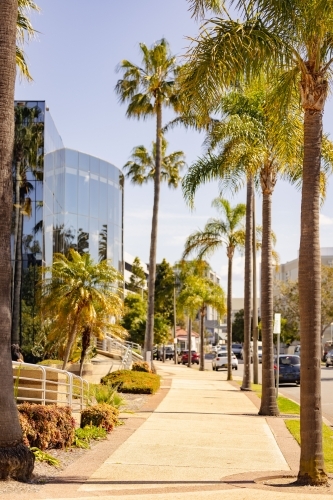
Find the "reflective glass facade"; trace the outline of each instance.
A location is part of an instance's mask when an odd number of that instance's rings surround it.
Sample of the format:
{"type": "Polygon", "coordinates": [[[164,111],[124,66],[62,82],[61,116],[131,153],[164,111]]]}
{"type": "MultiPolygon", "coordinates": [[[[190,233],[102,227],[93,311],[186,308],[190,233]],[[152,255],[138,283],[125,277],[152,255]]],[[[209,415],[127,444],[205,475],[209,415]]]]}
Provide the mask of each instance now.
{"type": "Polygon", "coordinates": [[[46,154],[44,164],[44,211],[45,233],[45,261],[48,266],[52,261],[52,257],[55,252],[66,253],[69,248],[76,248],[80,253],[88,252],[96,262],[109,258],[115,268],[123,273],[123,175],[115,166],[98,158],[66,148],[62,148],[46,154]]]}
{"type": "Polygon", "coordinates": [[[20,333],[30,321],[35,329],[33,318],[35,308],[35,285],[38,279],[38,266],[52,264],[53,254],[57,252],[66,253],[70,247],[82,252],[88,252],[96,262],[108,258],[117,270],[123,273],[123,174],[113,165],[100,159],[65,147],[44,101],[15,102],[15,108],[29,116],[32,109],[33,119],[22,121],[22,130],[16,126],[16,134],[24,136],[24,127],[35,133],[32,148],[35,152],[31,155],[26,144],[24,151],[25,160],[20,162],[21,174],[17,175],[17,164],[14,154],[13,169],[14,186],[13,193],[13,228],[12,237],[13,297],[20,287],[21,306],[12,312],[20,316],[20,333]],[[21,279],[15,285],[15,273],[18,278],[21,272],[21,279]],[[25,319],[26,310],[29,314],[29,318],[25,319]],[[36,141],[36,129],[39,135],[36,141]]]}

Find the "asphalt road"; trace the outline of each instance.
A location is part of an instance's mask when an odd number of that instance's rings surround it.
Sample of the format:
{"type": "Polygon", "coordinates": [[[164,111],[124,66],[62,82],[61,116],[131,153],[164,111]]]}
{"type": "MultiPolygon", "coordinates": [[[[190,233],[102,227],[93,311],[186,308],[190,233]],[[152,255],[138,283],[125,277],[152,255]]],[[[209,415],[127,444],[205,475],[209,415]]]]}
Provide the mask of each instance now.
{"type": "MultiPolygon", "coordinates": [[[[333,425],[333,367],[327,368],[324,365],[321,369],[321,378],[322,400],[322,408],[323,414],[333,425]]],[[[300,387],[293,384],[284,384],[279,386],[279,392],[289,398],[299,403],[300,401],[300,387]]],[[[233,372],[236,376],[243,377],[243,361],[239,360],[238,370],[233,372]]],[[[208,369],[212,369],[211,355],[206,355],[205,368],[208,369]]],[[[261,383],[261,364],[259,364],[259,383],[261,383]]],[[[253,370],[253,365],[251,365],[251,370],[253,370]]],[[[252,373],[252,381],[253,379],[253,371],[252,373]]]]}

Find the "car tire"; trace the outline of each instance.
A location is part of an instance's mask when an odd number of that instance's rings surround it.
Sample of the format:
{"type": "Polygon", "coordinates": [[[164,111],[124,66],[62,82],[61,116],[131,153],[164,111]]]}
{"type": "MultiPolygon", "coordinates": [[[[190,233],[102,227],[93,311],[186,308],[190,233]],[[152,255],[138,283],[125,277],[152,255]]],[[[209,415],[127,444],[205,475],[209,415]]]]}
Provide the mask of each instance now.
{"type": "Polygon", "coordinates": [[[236,365],[235,368],[235,370],[238,370],[238,365],[236,365]]]}
{"type": "Polygon", "coordinates": [[[327,362],[326,364],[326,368],[329,368],[329,364],[327,362]]]}

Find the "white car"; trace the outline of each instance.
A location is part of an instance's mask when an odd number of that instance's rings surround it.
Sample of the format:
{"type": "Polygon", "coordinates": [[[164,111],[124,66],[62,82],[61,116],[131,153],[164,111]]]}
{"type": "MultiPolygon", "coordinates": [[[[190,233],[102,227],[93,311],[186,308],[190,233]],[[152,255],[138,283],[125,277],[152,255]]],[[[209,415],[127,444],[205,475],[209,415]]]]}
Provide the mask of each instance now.
{"type": "MultiPolygon", "coordinates": [[[[216,353],[216,355],[212,361],[212,369],[217,371],[221,368],[227,368],[228,363],[228,359],[227,350],[223,350],[216,353]]],[[[238,370],[238,360],[234,353],[232,351],[231,355],[232,365],[232,369],[238,370]]]]}

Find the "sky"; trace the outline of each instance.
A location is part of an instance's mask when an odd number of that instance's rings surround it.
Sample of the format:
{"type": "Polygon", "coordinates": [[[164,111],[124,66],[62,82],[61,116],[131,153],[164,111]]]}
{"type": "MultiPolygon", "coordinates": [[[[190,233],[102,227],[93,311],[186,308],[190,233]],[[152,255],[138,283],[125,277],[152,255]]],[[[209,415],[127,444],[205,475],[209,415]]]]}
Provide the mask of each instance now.
{"type": "MultiPolygon", "coordinates": [[[[119,103],[114,88],[120,76],[115,70],[121,59],[128,59],[136,64],[140,63],[139,43],[143,42],[149,46],[164,37],[168,40],[172,53],[180,57],[184,55],[190,42],[188,37],[193,37],[198,33],[199,25],[190,15],[188,2],[184,0],[123,0],[119,2],[111,0],[36,0],[41,10],[39,14],[32,15],[33,26],[39,32],[37,38],[29,43],[25,49],[33,81],[29,83],[19,78],[16,83],[16,100],[45,100],[66,147],[76,149],[101,158],[112,163],[121,169],[129,158],[133,148],[138,145],[150,147],[155,135],[155,120],[138,121],[126,119],[126,106],[119,103]]],[[[211,208],[211,201],[219,195],[217,183],[210,183],[200,188],[195,200],[195,210],[191,212],[184,202],[181,191],[162,187],[160,205],[157,262],[165,258],[172,264],[181,258],[185,240],[190,233],[204,226],[208,218],[217,216],[215,209],[211,208]]],[[[142,187],[134,186],[127,180],[125,189],[124,250],[139,258],[148,263],[153,197],[153,184],[142,187]]],[[[300,213],[301,195],[295,188],[282,181],[278,181],[273,195],[272,224],[277,237],[276,249],[282,263],[298,258],[300,231],[300,213]]],[[[178,150],[184,151],[188,167],[203,153],[202,143],[204,136],[196,132],[176,128],[167,134],[170,152],[178,150]]],[[[329,182],[326,200],[321,209],[321,247],[333,247],[333,178],[329,182]]],[[[233,293],[235,297],[243,297],[243,277],[244,263],[242,255],[236,254],[234,258],[233,293]]],[[[226,291],[227,271],[227,260],[224,247],[210,259],[211,267],[222,277],[222,285],[226,291]]],[[[332,135],[333,129],[333,103],[329,98],[324,115],[325,132],[332,135]]],[[[232,204],[245,203],[245,190],[233,196],[229,193],[223,194],[232,204]]],[[[261,198],[258,192],[256,203],[258,225],[261,220],[261,198]]],[[[173,116],[167,111],[163,118],[165,124],[173,116]]]]}

